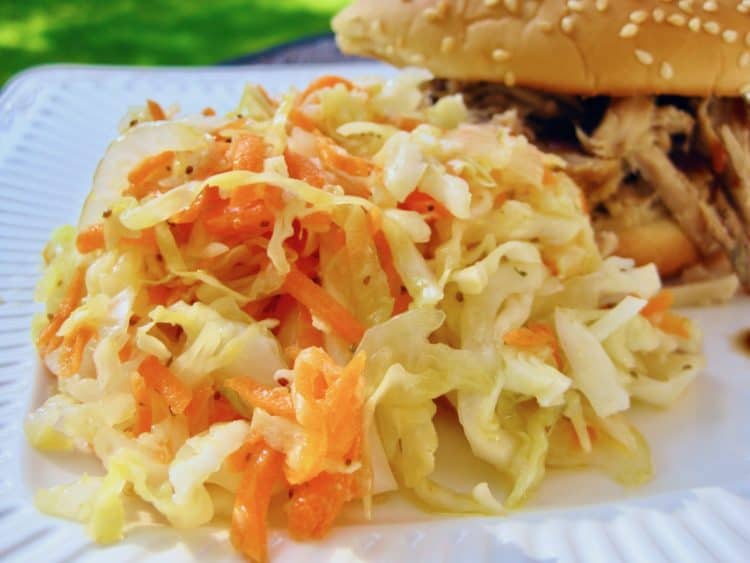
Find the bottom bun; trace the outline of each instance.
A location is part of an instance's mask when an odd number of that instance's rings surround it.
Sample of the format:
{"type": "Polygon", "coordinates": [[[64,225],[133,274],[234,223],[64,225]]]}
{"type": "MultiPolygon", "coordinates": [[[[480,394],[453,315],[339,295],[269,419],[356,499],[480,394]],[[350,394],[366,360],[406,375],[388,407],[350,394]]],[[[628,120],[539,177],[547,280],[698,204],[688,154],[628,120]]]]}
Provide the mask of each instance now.
{"type": "Polygon", "coordinates": [[[698,251],[676,223],[669,219],[659,219],[651,222],[617,231],[618,238],[617,255],[634,259],[637,265],[644,265],[652,262],[656,265],[661,276],[668,277],[678,274],[685,268],[697,263],[700,258],[698,251]]]}

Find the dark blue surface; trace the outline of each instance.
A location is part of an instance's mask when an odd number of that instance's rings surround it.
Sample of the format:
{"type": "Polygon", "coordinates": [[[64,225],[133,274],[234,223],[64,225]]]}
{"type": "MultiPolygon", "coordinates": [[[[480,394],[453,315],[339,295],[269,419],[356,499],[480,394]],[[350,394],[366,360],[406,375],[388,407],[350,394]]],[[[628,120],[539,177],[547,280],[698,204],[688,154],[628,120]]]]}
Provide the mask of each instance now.
{"type": "Polygon", "coordinates": [[[254,64],[334,63],[339,62],[355,62],[365,60],[358,57],[348,56],[341,53],[335,43],[333,34],[328,34],[308,37],[283,44],[261,51],[218,63],[221,65],[228,66],[254,64]]]}

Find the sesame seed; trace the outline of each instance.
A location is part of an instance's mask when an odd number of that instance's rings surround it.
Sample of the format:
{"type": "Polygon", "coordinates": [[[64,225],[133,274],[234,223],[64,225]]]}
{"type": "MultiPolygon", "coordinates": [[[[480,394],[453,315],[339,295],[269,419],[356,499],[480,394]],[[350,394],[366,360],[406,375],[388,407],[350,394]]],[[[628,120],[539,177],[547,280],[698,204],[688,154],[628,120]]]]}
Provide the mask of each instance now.
{"type": "Polygon", "coordinates": [[[620,37],[624,38],[628,38],[633,37],[638,33],[639,29],[637,25],[633,23],[626,23],[621,29],[619,33],[620,37]]]}
{"type": "Polygon", "coordinates": [[[569,10],[577,12],[582,12],[584,8],[584,5],[582,0],[568,0],[567,2],[567,6],[569,10]]]}
{"type": "Polygon", "coordinates": [[[492,51],[492,57],[494,61],[503,62],[509,60],[511,55],[508,51],[504,49],[499,48],[492,51]]]}
{"type": "Polygon", "coordinates": [[[685,25],[687,20],[685,16],[681,14],[677,13],[672,13],[667,18],[667,22],[673,25],[680,27],[685,25]]]}
{"type": "Polygon", "coordinates": [[[647,51],[639,49],[635,49],[634,53],[638,61],[645,65],[649,65],[653,63],[654,59],[652,54],[647,51]]]}
{"type": "Polygon", "coordinates": [[[384,52],[386,56],[393,56],[395,52],[395,49],[393,45],[386,45],[384,49],[384,52]]]}
{"type": "Polygon", "coordinates": [[[738,4],[736,8],[739,13],[746,14],[750,11],[750,7],[746,4],[738,4]]]}
{"type": "Polygon", "coordinates": [[[746,51],[745,51],[739,56],[738,61],[738,66],[741,68],[745,68],[749,66],[750,66],[750,52],[746,51]]]}
{"type": "Polygon", "coordinates": [[[661,77],[665,80],[671,80],[674,75],[674,71],[672,66],[667,62],[663,62],[660,67],[660,73],[661,77]]]}
{"type": "Polygon", "coordinates": [[[691,31],[696,32],[700,31],[701,25],[701,21],[699,17],[695,16],[690,19],[688,23],[688,27],[691,31]]]}
{"type": "Polygon", "coordinates": [[[448,36],[442,39],[441,44],[441,50],[443,53],[447,53],[451,51],[455,45],[455,38],[448,36]]]}
{"type": "Polygon", "coordinates": [[[718,9],[717,3],[713,0],[708,0],[703,3],[702,8],[704,11],[709,12],[716,12],[718,9]]]}
{"type": "Polygon", "coordinates": [[[510,71],[509,71],[505,73],[504,78],[504,84],[509,87],[510,87],[514,86],[516,82],[516,78],[514,73],[510,71]]]}
{"type": "Polygon", "coordinates": [[[678,7],[683,11],[687,13],[692,13],[693,9],[692,8],[692,0],[680,0],[678,3],[678,7]]]}
{"type": "Polygon", "coordinates": [[[652,13],[652,16],[655,22],[660,23],[664,21],[666,15],[665,14],[664,10],[660,8],[655,8],[652,13]]]}
{"type": "Polygon", "coordinates": [[[709,21],[703,23],[703,29],[708,33],[712,35],[717,35],[720,33],[721,29],[720,25],[715,21],[709,21]]]}
{"type": "Polygon", "coordinates": [[[562,31],[566,33],[570,33],[573,29],[574,21],[572,16],[566,16],[561,19],[560,24],[562,31]]]}
{"type": "Polygon", "coordinates": [[[420,53],[414,53],[409,56],[409,60],[412,64],[419,65],[423,64],[425,61],[425,56],[420,53]]]}
{"type": "Polygon", "coordinates": [[[726,29],[722,34],[722,39],[727,43],[732,43],[736,42],[738,38],[738,32],[732,29],[726,29]]]}
{"type": "Polygon", "coordinates": [[[597,11],[602,12],[606,10],[608,6],[608,0],[596,0],[595,3],[595,7],[597,11]]]}
{"type": "Polygon", "coordinates": [[[512,13],[516,13],[518,10],[518,0],[504,0],[504,4],[507,10],[511,12],[512,13]]]}
{"type": "Polygon", "coordinates": [[[629,18],[631,22],[638,24],[642,23],[648,19],[648,13],[644,10],[637,10],[630,13],[629,18]]]}

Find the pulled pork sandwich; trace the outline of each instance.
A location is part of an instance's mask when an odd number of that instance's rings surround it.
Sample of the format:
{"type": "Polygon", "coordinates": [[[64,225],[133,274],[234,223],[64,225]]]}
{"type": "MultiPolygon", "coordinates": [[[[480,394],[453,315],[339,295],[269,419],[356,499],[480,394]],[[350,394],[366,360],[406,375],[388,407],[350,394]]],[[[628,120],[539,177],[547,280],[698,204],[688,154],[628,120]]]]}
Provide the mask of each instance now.
{"type": "Polygon", "coordinates": [[[430,83],[428,94],[436,100],[459,92],[476,119],[496,119],[523,133],[545,150],[555,152],[567,161],[567,171],[585,191],[601,246],[641,263],[655,262],[663,276],[689,281],[734,272],[746,289],[750,288],[750,108],[750,0],[702,1],[595,0],[541,1],[509,0],[357,0],[332,21],[339,45],[345,53],[377,57],[398,66],[422,65],[438,77],[430,83]]]}

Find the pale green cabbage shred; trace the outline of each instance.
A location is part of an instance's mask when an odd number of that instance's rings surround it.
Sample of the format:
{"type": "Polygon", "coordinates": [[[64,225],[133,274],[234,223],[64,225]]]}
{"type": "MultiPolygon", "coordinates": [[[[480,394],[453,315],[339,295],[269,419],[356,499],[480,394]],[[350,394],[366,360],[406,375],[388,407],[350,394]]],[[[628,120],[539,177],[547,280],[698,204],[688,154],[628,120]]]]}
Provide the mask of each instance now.
{"type": "MultiPolygon", "coordinates": [[[[623,484],[643,483],[652,473],[648,445],[623,416],[636,400],[663,407],[673,403],[703,366],[699,332],[691,325],[688,339],[665,333],[638,313],[661,286],[655,268],[600,255],[577,188],[554,161],[525,140],[495,125],[470,125],[461,96],[447,97],[430,108],[418,87],[430,76],[410,70],[383,82],[372,81],[353,91],[340,85],[320,91],[313,113],[326,131],[352,154],[369,157],[383,170],[357,180],[372,192],[368,202],[331,181],[322,189],[289,177],[280,155],[287,146],[308,153],[315,139],[289,122],[293,92],[274,108],[256,86],[248,86],[236,111],[247,117],[249,130],[264,135],[273,153],[262,172],[227,171],[201,182],[185,178],[169,191],[141,200],[120,196],[127,173],[143,157],[166,150],[178,151],[186,161],[205,148],[207,122],[187,120],[140,125],[128,130],[111,146],[98,170],[91,205],[82,216],[82,227],[94,222],[105,208],[112,211],[104,233],[108,241],[137,236],[138,230],[154,226],[164,265],[145,259],[137,248],[77,254],[73,227],[56,230],[46,251],[47,265],[36,296],[53,314],[76,267],[85,266],[87,297],[61,328],[60,336],[82,324],[95,328],[97,337],[86,347],[79,374],[60,380],[59,391],[29,415],[25,430],[32,445],[45,450],[83,450],[99,456],[107,472],[101,477],[83,476],[78,482],[38,492],[36,503],[44,512],[85,522],[97,542],[120,540],[128,524],[124,502],[133,494],[148,502],[174,526],[193,527],[211,522],[239,481],[222,463],[254,430],[290,456],[299,448],[300,432],[296,425],[258,409],[249,420],[218,424],[190,438],[184,416],[173,417],[136,438],[125,432],[136,416],[129,378],[146,353],[168,362],[177,376],[192,387],[205,377],[249,376],[268,385],[288,364],[268,322],[257,322],[240,307],[279,288],[290,266],[284,247],[296,219],[317,210],[329,213],[346,233],[347,245],[328,258],[320,283],[369,329],[356,349],[366,352],[365,391],[366,467],[373,479],[372,495],[403,487],[434,511],[498,514],[527,500],[550,466],[599,466],[623,484]],[[231,264],[237,252],[196,232],[187,247],[179,248],[164,221],[189,206],[209,184],[228,197],[240,185],[263,183],[283,189],[286,209],[277,216],[271,240],[253,251],[266,252],[270,263],[257,274],[223,282],[200,266],[206,256],[231,264]],[[433,419],[453,410],[474,456],[494,467],[508,485],[504,493],[481,482],[456,491],[434,480],[439,437],[433,419]],[[411,303],[408,311],[389,319],[394,302],[367,223],[373,206],[380,207],[383,231],[411,303]],[[504,344],[503,335],[530,323],[547,323],[559,342],[562,364],[556,366],[549,345],[527,350],[504,344]],[[183,282],[195,288],[196,303],[149,307],[143,294],[163,269],[162,282],[183,282]],[[438,223],[438,238],[419,213],[396,208],[419,187],[452,214],[452,221],[438,223]],[[423,123],[409,132],[385,123],[401,114],[423,123]],[[124,362],[117,354],[130,333],[134,335],[136,354],[124,362]],[[184,335],[177,347],[163,334],[163,326],[179,327],[184,335]],[[133,329],[128,322],[134,314],[141,320],[133,329]]],[[[343,363],[353,355],[319,318],[313,321],[325,329],[328,352],[343,363]]],[[[60,370],[54,352],[45,359],[53,374],[60,370]]],[[[34,323],[35,336],[47,322],[42,315],[34,323]]]]}

